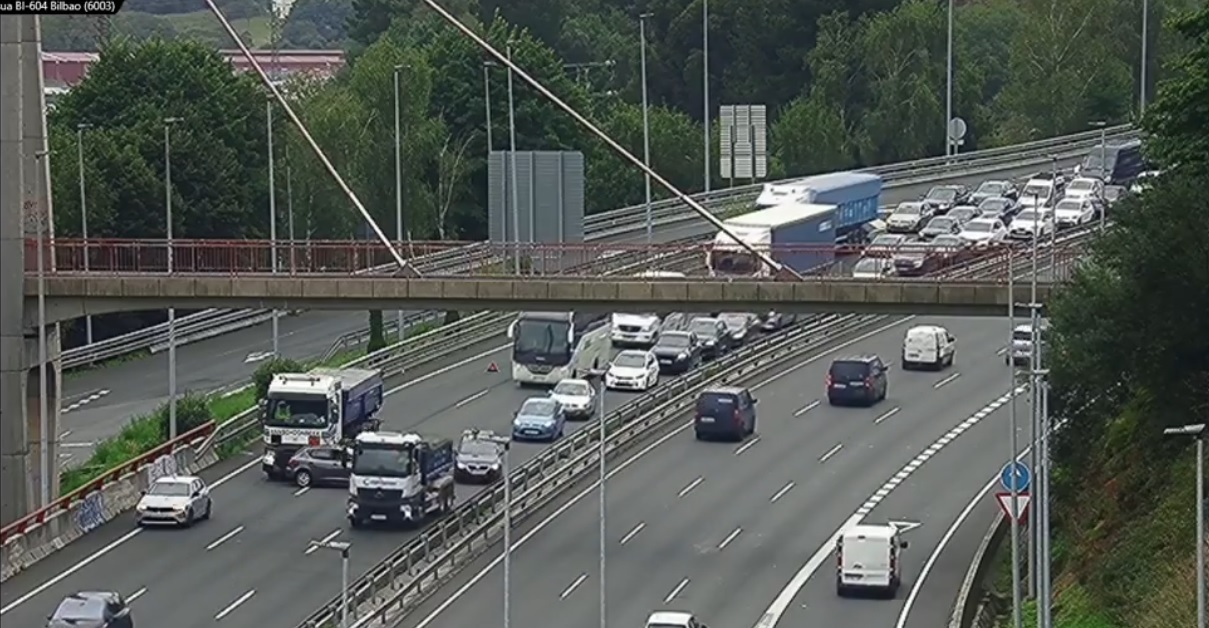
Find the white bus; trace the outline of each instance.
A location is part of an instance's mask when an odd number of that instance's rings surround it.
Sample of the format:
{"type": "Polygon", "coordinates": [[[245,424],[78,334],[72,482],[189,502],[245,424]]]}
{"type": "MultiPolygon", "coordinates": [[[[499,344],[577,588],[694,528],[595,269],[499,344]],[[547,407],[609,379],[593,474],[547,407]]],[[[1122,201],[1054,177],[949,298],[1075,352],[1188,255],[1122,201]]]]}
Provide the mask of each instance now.
{"type": "Polygon", "coordinates": [[[586,377],[590,371],[605,369],[611,357],[609,315],[604,313],[546,312],[522,312],[509,329],[509,338],[513,341],[512,376],[517,384],[553,385],[563,379],[586,377]]]}

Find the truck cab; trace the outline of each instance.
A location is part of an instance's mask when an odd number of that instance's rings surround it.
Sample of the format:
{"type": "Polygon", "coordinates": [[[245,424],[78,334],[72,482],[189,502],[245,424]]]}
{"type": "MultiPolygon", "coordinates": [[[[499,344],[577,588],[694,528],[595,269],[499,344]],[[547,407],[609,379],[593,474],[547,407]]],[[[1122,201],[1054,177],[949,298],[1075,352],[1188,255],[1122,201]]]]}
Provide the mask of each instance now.
{"type": "Polygon", "coordinates": [[[455,455],[452,442],[446,439],[425,438],[419,435],[390,432],[363,432],[358,434],[352,445],[347,516],[351,526],[355,528],[373,522],[411,526],[418,525],[430,515],[442,515],[452,511],[455,505],[454,479],[455,455]]]}
{"type": "Polygon", "coordinates": [[[854,526],[842,533],[836,544],[836,594],[842,597],[861,592],[879,593],[891,598],[896,595],[902,581],[902,570],[901,551],[908,547],[908,542],[903,540],[900,530],[892,525],[875,525],[866,524],[854,526]]]}

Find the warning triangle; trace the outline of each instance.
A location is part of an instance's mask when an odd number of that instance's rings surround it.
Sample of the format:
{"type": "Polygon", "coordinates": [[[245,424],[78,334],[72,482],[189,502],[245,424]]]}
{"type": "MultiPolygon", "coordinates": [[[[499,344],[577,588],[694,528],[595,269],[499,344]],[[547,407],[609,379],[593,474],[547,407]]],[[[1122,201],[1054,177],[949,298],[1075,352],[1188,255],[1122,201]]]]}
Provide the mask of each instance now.
{"type": "Polygon", "coordinates": [[[494,361],[489,364],[487,371],[489,373],[497,373],[499,370],[497,365],[494,361]]]}
{"type": "Polygon", "coordinates": [[[1031,495],[1027,493],[1017,493],[1014,500],[1013,495],[1009,492],[1000,492],[995,494],[996,498],[1001,510],[1006,517],[1014,518],[1018,522],[1022,522],[1026,519],[1029,505],[1031,500],[1031,495]]]}

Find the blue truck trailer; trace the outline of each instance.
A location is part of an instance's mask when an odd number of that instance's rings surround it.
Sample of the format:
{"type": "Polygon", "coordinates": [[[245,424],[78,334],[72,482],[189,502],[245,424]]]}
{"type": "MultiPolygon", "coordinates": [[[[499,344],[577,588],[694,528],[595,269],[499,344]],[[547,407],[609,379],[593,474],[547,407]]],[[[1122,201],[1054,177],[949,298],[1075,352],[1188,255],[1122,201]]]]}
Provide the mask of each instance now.
{"type": "Polygon", "coordinates": [[[722,231],[718,232],[712,247],[706,253],[708,266],[713,276],[730,277],[763,278],[775,276],[775,272],[748,251],[744,244],[758,251],[766,253],[777,262],[800,273],[824,272],[834,260],[838,206],[832,205],[790,202],[728,219],[724,223],[739,239],[741,244],[722,231]]]}
{"type": "Polygon", "coordinates": [[[864,236],[862,226],[878,218],[883,179],[880,175],[862,172],[840,172],[811,176],[786,184],[767,184],[756,206],[774,207],[786,203],[832,205],[836,206],[835,229],[836,241],[840,243],[860,243],[864,236]]]}

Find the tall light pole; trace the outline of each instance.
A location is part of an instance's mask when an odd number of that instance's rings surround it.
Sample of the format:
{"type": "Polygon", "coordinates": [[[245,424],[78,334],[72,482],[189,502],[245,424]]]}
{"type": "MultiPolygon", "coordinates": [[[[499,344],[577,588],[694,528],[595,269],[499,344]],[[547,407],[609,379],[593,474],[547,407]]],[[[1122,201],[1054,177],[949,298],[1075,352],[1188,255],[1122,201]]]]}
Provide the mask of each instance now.
{"type": "MultiPolygon", "coordinates": [[[[649,13],[643,13],[639,15],[640,29],[640,47],[642,94],[643,121],[644,161],[650,168],[650,137],[647,70],[646,61],[646,45],[645,28],[646,20],[653,15],[649,13]]],[[[653,237],[651,197],[651,175],[645,174],[645,216],[647,245],[651,244],[653,237]]]]}
{"type": "Polygon", "coordinates": [[[1206,555],[1209,551],[1206,541],[1206,532],[1205,509],[1207,500],[1205,490],[1205,440],[1209,435],[1206,424],[1202,423],[1164,429],[1164,435],[1179,436],[1190,436],[1196,440],[1196,541],[1197,623],[1197,628],[1207,628],[1206,619],[1206,555]]]}
{"type": "MultiPolygon", "coordinates": [[[[394,119],[394,154],[396,213],[396,241],[400,246],[403,241],[404,228],[403,219],[403,197],[401,147],[401,82],[400,77],[401,71],[409,66],[403,65],[395,65],[393,69],[394,119]]],[[[397,310],[397,340],[402,340],[404,331],[404,310],[397,310]]]]}
{"type": "Polygon", "coordinates": [[[711,155],[712,151],[710,121],[709,70],[709,0],[703,0],[702,28],[703,32],[703,108],[704,130],[704,191],[708,193],[711,189],[711,155]]]}
{"type": "Polygon", "coordinates": [[[341,605],[340,628],[349,628],[349,602],[348,598],[349,582],[349,558],[351,543],[344,541],[330,541],[310,540],[310,546],[339,552],[341,557],[341,605]]]}
{"type": "Polygon", "coordinates": [[[49,214],[42,188],[45,169],[44,161],[50,154],[46,151],[37,151],[35,155],[37,166],[36,214],[37,274],[37,282],[39,401],[40,499],[40,504],[43,508],[51,503],[52,487],[52,472],[49,415],[48,409],[49,399],[47,379],[48,375],[48,351],[46,333],[45,275],[46,233],[49,229],[49,214]]]}
{"type": "Polygon", "coordinates": [[[1148,55],[1148,32],[1149,0],[1143,0],[1142,7],[1141,63],[1139,81],[1139,113],[1144,114],[1147,102],[1148,55]]]}
{"type": "Polygon", "coordinates": [[[953,118],[953,66],[954,28],[954,0],[948,0],[946,72],[946,118],[944,123],[945,135],[945,156],[952,155],[956,139],[950,136],[950,123],[953,118]]]}
{"type": "Polygon", "coordinates": [[[607,449],[606,444],[607,437],[605,403],[606,389],[602,375],[597,399],[597,419],[599,428],[598,441],[599,511],[599,597],[600,608],[599,612],[600,628],[607,628],[607,601],[606,558],[607,542],[606,535],[607,531],[606,518],[607,509],[606,490],[607,471],[606,456],[607,449]]]}
{"type": "MultiPolygon", "coordinates": [[[[172,193],[171,192],[171,153],[170,130],[173,125],[182,121],[180,117],[165,117],[163,122],[164,157],[165,165],[165,209],[167,253],[167,270],[170,275],[174,271],[172,193]]],[[[168,353],[169,371],[168,375],[169,413],[169,439],[175,439],[177,435],[176,362],[176,343],[175,308],[168,309],[168,353]]]]}
{"type": "Polygon", "coordinates": [[[287,223],[289,246],[290,272],[292,274],[296,273],[295,240],[295,229],[293,205],[292,184],[292,162],[290,158],[289,148],[289,142],[287,141],[284,146],[284,154],[286,165],[287,223]]]}
{"type": "MultiPolygon", "coordinates": [[[[513,79],[513,71],[510,64],[507,75],[508,105],[510,144],[510,163],[511,167],[510,180],[512,208],[512,225],[514,249],[514,273],[519,275],[521,270],[520,259],[519,199],[517,170],[516,165],[516,130],[513,79]]],[[[508,62],[512,61],[513,42],[509,40],[506,48],[508,62]]]]}
{"type": "MultiPolygon", "coordinates": [[[[84,245],[83,266],[85,273],[89,271],[90,257],[89,234],[83,152],[83,139],[84,131],[93,125],[81,122],[77,127],[77,158],[79,195],[82,235],[84,245]]],[[[93,328],[91,314],[86,314],[85,321],[86,344],[91,345],[93,341],[93,328]]]]}
{"type": "Polygon", "coordinates": [[[486,132],[487,154],[489,159],[493,149],[492,128],[491,105],[491,97],[489,76],[490,68],[495,66],[495,63],[490,61],[483,61],[483,75],[485,102],[485,110],[486,132]]]}
{"type": "MultiPolygon", "coordinates": [[[[1101,120],[1089,122],[1089,126],[1100,129],[1100,171],[1099,178],[1105,186],[1108,184],[1108,176],[1106,160],[1106,135],[1107,121],[1101,120]]],[[[1107,199],[1101,199],[1101,203],[1099,221],[1100,230],[1103,231],[1106,226],[1106,213],[1104,205],[1107,199]]]]}
{"type": "MultiPolygon", "coordinates": [[[[275,275],[278,271],[277,222],[275,179],[275,164],[273,120],[273,99],[270,94],[266,100],[266,128],[268,160],[269,197],[271,272],[275,275]]],[[[271,325],[272,343],[272,351],[274,358],[279,357],[279,310],[274,309],[272,313],[271,325]]]]}
{"type": "MultiPolygon", "coordinates": [[[[1006,354],[1008,358],[1010,430],[1009,440],[1010,446],[1009,464],[1015,462],[1019,452],[1017,428],[1018,423],[1016,394],[1017,380],[1014,352],[1015,310],[1015,286],[1014,247],[1009,246],[1008,283],[1008,313],[1009,333],[1006,354]]],[[[1022,628],[1022,602],[1019,552],[1019,536],[1020,528],[1019,519],[1013,511],[1010,515],[1010,541],[1012,588],[1012,608],[1013,628],[1022,628]]],[[[1019,502],[1018,498],[1017,483],[1011,482],[1011,498],[1014,510],[1019,502]]]]}
{"type": "Polygon", "coordinates": [[[504,546],[503,569],[503,628],[510,628],[511,610],[511,578],[512,540],[511,536],[512,520],[512,479],[510,475],[510,441],[503,442],[504,450],[501,463],[501,468],[504,486],[504,501],[503,542],[504,546]]]}

